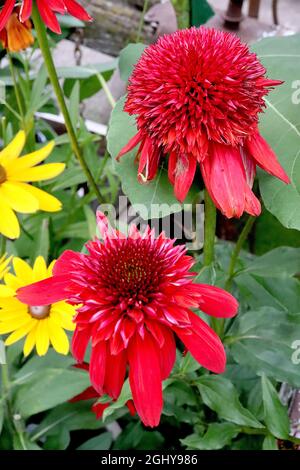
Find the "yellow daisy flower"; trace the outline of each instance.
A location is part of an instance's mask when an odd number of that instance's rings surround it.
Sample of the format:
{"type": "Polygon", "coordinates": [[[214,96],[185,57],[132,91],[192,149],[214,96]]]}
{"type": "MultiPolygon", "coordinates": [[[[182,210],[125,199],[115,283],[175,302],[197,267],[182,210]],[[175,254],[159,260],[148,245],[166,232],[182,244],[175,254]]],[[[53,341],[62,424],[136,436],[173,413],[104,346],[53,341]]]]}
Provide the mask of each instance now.
{"type": "Polygon", "coordinates": [[[10,334],[5,341],[5,345],[10,345],[18,341],[22,338],[26,337],[23,350],[25,356],[28,356],[35,346],[38,355],[42,356],[46,354],[50,345],[60,354],[67,354],[69,350],[69,341],[64,329],[72,331],[76,328],[72,320],[75,313],[75,308],[65,302],[61,301],[48,306],[28,306],[19,301],[15,296],[16,290],[19,288],[44,279],[51,277],[53,268],[55,261],[48,268],[43,257],[39,256],[36,260],[32,269],[25,261],[17,257],[13,258],[13,264],[15,275],[8,273],[4,275],[5,284],[13,293],[8,297],[0,297],[0,334],[10,334]]]}
{"type": "Polygon", "coordinates": [[[34,213],[39,210],[50,212],[55,212],[61,210],[61,204],[58,199],[44,191],[28,183],[47,180],[55,177],[64,171],[65,164],[61,163],[54,163],[37,165],[47,158],[52,151],[55,143],[51,142],[42,148],[30,154],[20,157],[22,151],[25,144],[25,131],[20,131],[8,146],[0,152],[0,233],[9,238],[14,239],[20,237],[20,228],[19,223],[14,211],[27,214],[34,213]]]}
{"type": "MultiPolygon", "coordinates": [[[[9,264],[11,260],[11,257],[7,257],[6,255],[2,255],[4,256],[0,257],[0,281],[2,280],[4,276],[9,270],[9,264]]],[[[12,295],[12,292],[10,288],[1,284],[0,285],[0,297],[12,295]]]]}

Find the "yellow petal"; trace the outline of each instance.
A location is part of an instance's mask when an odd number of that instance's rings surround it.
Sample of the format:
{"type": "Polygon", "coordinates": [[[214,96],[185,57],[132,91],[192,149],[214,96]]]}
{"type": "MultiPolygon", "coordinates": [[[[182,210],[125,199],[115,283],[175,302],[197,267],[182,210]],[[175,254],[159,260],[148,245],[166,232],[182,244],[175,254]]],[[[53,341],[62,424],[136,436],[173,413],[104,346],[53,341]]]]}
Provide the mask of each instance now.
{"type": "Polygon", "coordinates": [[[48,272],[46,263],[43,257],[42,256],[38,256],[35,261],[33,268],[34,278],[35,282],[45,279],[48,277],[48,272]]]}
{"type": "Polygon", "coordinates": [[[53,321],[59,326],[65,329],[70,331],[74,331],[75,329],[75,324],[72,320],[71,316],[65,313],[65,314],[59,311],[55,310],[54,306],[53,308],[52,306],[50,316],[53,321]]]}
{"type": "Polygon", "coordinates": [[[40,149],[34,152],[17,159],[17,161],[11,162],[7,164],[5,168],[8,179],[15,173],[25,169],[30,168],[40,163],[48,157],[51,153],[55,145],[54,141],[50,141],[47,145],[40,149]]]}
{"type": "Polygon", "coordinates": [[[19,238],[20,234],[20,228],[18,220],[15,214],[5,201],[1,197],[0,202],[0,234],[2,234],[8,238],[15,239],[19,238]]]}
{"type": "Polygon", "coordinates": [[[6,323],[12,321],[13,321],[18,318],[23,317],[29,319],[31,318],[28,312],[27,311],[27,307],[24,309],[12,310],[8,310],[4,309],[0,310],[0,322],[6,323]]]}
{"type": "Polygon", "coordinates": [[[10,273],[7,273],[4,278],[4,281],[7,287],[9,287],[13,292],[12,296],[13,294],[14,296],[15,291],[19,288],[23,286],[23,283],[14,275],[10,273]]]}
{"type": "Polygon", "coordinates": [[[49,328],[50,340],[53,347],[58,353],[62,354],[67,355],[69,351],[69,341],[67,336],[63,329],[56,324],[55,321],[54,322],[50,316],[49,319],[49,328]]]}
{"type": "Polygon", "coordinates": [[[13,260],[13,265],[16,275],[20,280],[21,283],[22,281],[23,286],[30,284],[34,282],[34,276],[32,268],[28,265],[25,261],[18,257],[14,257],[13,260]]]}
{"type": "Polygon", "coordinates": [[[13,332],[6,340],[5,343],[5,345],[9,346],[9,345],[13,344],[25,336],[31,330],[35,323],[33,319],[31,319],[27,324],[13,332]]]}
{"type": "Polygon", "coordinates": [[[9,297],[11,298],[2,298],[0,302],[0,308],[5,310],[15,312],[13,311],[23,310],[27,310],[27,306],[14,297],[9,297]]]}
{"type": "Polygon", "coordinates": [[[39,209],[48,212],[56,212],[61,210],[62,206],[61,202],[55,197],[40,189],[32,185],[26,183],[18,182],[13,183],[18,186],[25,189],[34,197],[38,200],[39,204],[39,209]]]}
{"type": "Polygon", "coordinates": [[[50,264],[48,268],[48,276],[51,277],[53,273],[53,269],[56,262],[56,260],[53,260],[50,264]]]}
{"type": "Polygon", "coordinates": [[[29,182],[33,182],[46,180],[51,179],[57,176],[63,172],[66,164],[60,163],[50,163],[19,171],[14,173],[10,176],[10,180],[12,181],[29,182]]]}
{"type": "Polygon", "coordinates": [[[27,325],[30,320],[31,319],[29,315],[22,315],[22,314],[17,316],[13,319],[10,319],[0,323],[0,334],[6,334],[19,329],[20,328],[26,325],[27,325]]]}
{"type": "Polygon", "coordinates": [[[28,214],[37,212],[39,208],[39,203],[37,199],[29,192],[10,181],[5,181],[0,187],[0,198],[6,201],[9,206],[14,210],[21,213],[26,213],[28,214]]]}
{"type": "Polygon", "coordinates": [[[36,323],[36,324],[28,334],[25,341],[23,351],[25,357],[26,357],[30,354],[34,347],[36,343],[36,333],[38,322],[37,320],[36,323]]]}
{"type": "Polygon", "coordinates": [[[49,348],[49,328],[48,326],[49,322],[49,318],[44,318],[46,319],[38,320],[38,321],[36,333],[36,347],[37,353],[40,357],[46,354],[49,348]]]}
{"type": "Polygon", "coordinates": [[[0,153],[0,164],[4,166],[5,167],[8,162],[13,160],[17,158],[21,153],[25,144],[25,142],[26,136],[24,131],[20,131],[10,143],[10,144],[5,147],[0,153]]]}
{"type": "Polygon", "coordinates": [[[15,294],[15,292],[12,288],[2,285],[0,285],[0,297],[7,297],[11,296],[15,294]]]}

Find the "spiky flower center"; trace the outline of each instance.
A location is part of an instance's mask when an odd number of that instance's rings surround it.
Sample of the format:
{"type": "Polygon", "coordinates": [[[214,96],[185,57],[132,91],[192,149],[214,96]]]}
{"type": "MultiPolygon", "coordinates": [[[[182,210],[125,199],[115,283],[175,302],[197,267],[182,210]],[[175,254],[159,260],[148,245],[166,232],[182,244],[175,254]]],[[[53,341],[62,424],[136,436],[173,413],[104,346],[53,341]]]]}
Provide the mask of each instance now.
{"type": "Polygon", "coordinates": [[[162,270],[163,266],[159,256],[151,246],[148,240],[140,240],[136,241],[128,239],[123,239],[120,245],[108,248],[101,258],[99,268],[101,283],[114,294],[117,302],[126,301],[126,305],[133,305],[147,302],[152,293],[156,291],[159,284],[160,274],[162,270]]]}
{"type": "Polygon", "coordinates": [[[41,320],[49,316],[51,309],[51,305],[46,305],[48,306],[29,306],[28,311],[28,312],[33,318],[41,320]]]}
{"type": "Polygon", "coordinates": [[[0,165],[0,184],[2,184],[6,181],[7,177],[6,172],[3,166],[0,165]]]}

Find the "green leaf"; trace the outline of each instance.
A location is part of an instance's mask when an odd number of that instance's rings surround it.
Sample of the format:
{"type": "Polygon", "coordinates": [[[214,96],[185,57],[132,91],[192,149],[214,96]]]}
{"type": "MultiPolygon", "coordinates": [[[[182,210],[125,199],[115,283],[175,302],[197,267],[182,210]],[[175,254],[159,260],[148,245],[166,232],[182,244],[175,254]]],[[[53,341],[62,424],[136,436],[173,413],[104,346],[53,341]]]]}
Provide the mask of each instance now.
{"type": "Polygon", "coordinates": [[[248,426],[256,428],[263,428],[263,426],[250,411],[243,407],[239,399],[238,394],[232,383],[228,380],[220,376],[214,376],[213,375],[200,377],[197,381],[197,385],[199,389],[202,399],[206,406],[207,406],[216,412],[220,418],[242,426],[248,426]]]}
{"type": "Polygon", "coordinates": [[[292,316],[283,311],[279,311],[269,307],[264,307],[237,316],[231,329],[225,339],[225,343],[230,344],[230,351],[234,358],[239,363],[252,368],[258,374],[264,373],[268,376],[282,382],[288,382],[291,386],[300,387],[300,383],[299,366],[292,363],[292,355],[294,351],[292,348],[292,343],[300,338],[300,330],[299,315],[292,316]]]}
{"type": "Polygon", "coordinates": [[[278,447],[276,438],[270,434],[268,434],[265,438],[263,442],[263,447],[262,445],[263,450],[278,450],[278,447]]]}
{"type": "Polygon", "coordinates": [[[81,392],[90,385],[89,378],[85,371],[57,369],[52,368],[39,371],[37,371],[29,381],[18,389],[15,401],[15,409],[25,418],[40,412],[51,408],[70,399],[81,392]]]}
{"type": "Polygon", "coordinates": [[[44,218],[40,227],[37,236],[35,239],[34,250],[31,259],[33,263],[38,256],[42,256],[45,260],[47,264],[47,262],[49,253],[50,244],[49,231],[49,218],[44,218]]]}
{"type": "Polygon", "coordinates": [[[28,112],[32,114],[39,110],[41,106],[41,102],[44,96],[45,92],[46,84],[47,84],[48,76],[47,70],[44,64],[43,64],[39,70],[39,72],[33,84],[30,99],[29,105],[28,112]]]}
{"type": "Polygon", "coordinates": [[[80,82],[76,81],[73,87],[70,97],[69,107],[70,115],[73,127],[74,129],[75,127],[76,130],[79,119],[79,100],[80,102],[79,93],[79,83],[80,82]]]}
{"type": "Polygon", "coordinates": [[[289,434],[290,430],[290,424],[289,420],[287,407],[282,404],[279,398],[278,394],[276,390],[268,378],[263,373],[261,380],[264,411],[264,420],[266,424],[268,429],[275,437],[283,439],[288,439],[289,434]]]}
{"type": "Polygon", "coordinates": [[[93,239],[95,237],[97,224],[96,222],[96,218],[95,214],[91,208],[90,206],[86,205],[84,207],[84,211],[88,227],[89,233],[89,238],[93,239]]]}
{"type": "MultiPolygon", "coordinates": [[[[137,167],[134,162],[137,150],[135,149],[122,157],[118,163],[115,160],[120,151],[127,143],[132,136],[137,132],[134,118],[123,111],[124,99],[123,97],[117,104],[112,113],[107,139],[108,141],[108,150],[115,162],[114,168],[121,181],[123,191],[128,197],[135,210],[142,216],[144,220],[163,217],[182,210],[183,206],[179,203],[174,195],[174,189],[169,181],[166,168],[161,166],[155,179],[146,184],[140,184],[137,179],[137,167]]],[[[185,201],[185,204],[191,204],[197,195],[197,188],[192,187],[185,201]]]]}
{"type": "Polygon", "coordinates": [[[83,444],[78,447],[77,450],[107,450],[111,447],[112,441],[112,435],[110,432],[106,432],[90,439],[83,444]]]}
{"type": "Polygon", "coordinates": [[[127,82],[133,70],[134,65],[136,64],[147,46],[141,43],[136,44],[129,44],[121,51],[119,59],[119,63],[120,75],[123,81],[127,82]]]}
{"type": "Polygon", "coordinates": [[[294,82],[300,75],[299,49],[300,45],[300,34],[295,36],[267,38],[252,46],[252,50],[257,53],[260,59],[267,70],[268,76],[274,79],[284,80],[284,84],[276,88],[266,99],[267,109],[260,119],[260,130],[277,155],[281,163],[291,178],[292,183],[288,185],[262,171],[258,174],[261,194],[266,208],[286,227],[300,230],[300,177],[300,141],[299,106],[293,102],[294,82]]]}
{"type": "Polygon", "coordinates": [[[290,277],[300,272],[300,248],[285,247],[283,246],[270,251],[263,255],[255,258],[251,261],[247,263],[245,267],[237,273],[237,275],[245,273],[249,273],[264,277],[276,277],[274,278],[290,277]]]}
{"type": "Polygon", "coordinates": [[[0,365],[6,364],[6,359],[5,346],[4,342],[0,339],[0,365]]]}
{"type": "Polygon", "coordinates": [[[213,423],[208,425],[208,428],[206,432],[202,437],[196,434],[192,434],[184,439],[181,439],[181,443],[186,446],[190,450],[196,449],[197,450],[217,450],[221,449],[230,443],[232,439],[238,435],[240,431],[240,427],[235,424],[231,423],[213,423]]]}

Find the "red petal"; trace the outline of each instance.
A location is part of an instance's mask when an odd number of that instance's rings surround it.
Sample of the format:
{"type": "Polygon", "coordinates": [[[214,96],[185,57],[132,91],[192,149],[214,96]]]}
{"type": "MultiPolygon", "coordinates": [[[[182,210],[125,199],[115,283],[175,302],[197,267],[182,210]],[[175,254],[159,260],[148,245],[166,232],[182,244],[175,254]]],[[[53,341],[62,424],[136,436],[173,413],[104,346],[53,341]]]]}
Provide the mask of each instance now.
{"type": "Polygon", "coordinates": [[[140,143],[142,139],[141,132],[138,132],[135,136],[131,138],[127,144],[122,148],[117,157],[117,160],[130,151],[140,143]]]}
{"type": "Polygon", "coordinates": [[[64,0],[68,13],[73,16],[83,21],[90,21],[93,19],[92,18],[84,8],[74,0],[64,0]]]}
{"type": "Polygon", "coordinates": [[[91,327],[83,327],[77,326],[74,332],[72,339],[72,353],[75,359],[79,362],[83,362],[86,349],[90,339],[91,335],[91,327]]]}
{"type": "Polygon", "coordinates": [[[190,318],[193,328],[192,332],[189,335],[189,331],[186,332],[181,329],[175,328],[176,333],[195,359],[204,367],[213,372],[218,373],[223,373],[226,365],[226,356],[225,351],[220,339],[212,329],[200,318],[195,314],[191,313],[190,318]]]}
{"type": "Polygon", "coordinates": [[[260,215],[261,211],[261,206],[260,202],[253,192],[248,186],[246,183],[245,192],[246,195],[245,200],[245,212],[255,217],[260,215]]]}
{"type": "Polygon", "coordinates": [[[104,385],[106,365],[106,356],[107,356],[106,352],[107,348],[106,342],[102,341],[96,344],[92,349],[90,361],[90,366],[89,370],[90,374],[90,379],[92,384],[95,389],[100,395],[104,394],[103,385],[104,385]]]}
{"type": "Polygon", "coordinates": [[[6,1],[3,8],[2,9],[0,15],[0,31],[4,28],[13,10],[16,0],[6,0],[6,1]]]}
{"type": "Polygon", "coordinates": [[[32,11],[32,0],[23,0],[20,10],[19,17],[21,22],[24,22],[28,20],[31,15],[32,11]]]}
{"type": "Polygon", "coordinates": [[[145,425],[153,427],[159,424],[163,403],[162,394],[161,371],[160,366],[159,351],[157,346],[150,334],[145,329],[144,340],[138,334],[131,340],[128,351],[128,355],[130,368],[129,373],[129,379],[133,397],[134,404],[139,415],[145,425]]]}
{"type": "Polygon", "coordinates": [[[161,370],[162,380],[168,378],[173,368],[176,358],[176,345],[174,335],[171,329],[162,326],[161,328],[165,339],[164,344],[160,350],[160,356],[161,370]]]}
{"type": "Polygon", "coordinates": [[[136,413],[136,408],[135,408],[133,400],[128,400],[126,403],[126,405],[128,409],[131,416],[134,416],[136,413]]]}
{"type": "Polygon", "coordinates": [[[268,144],[257,131],[251,138],[246,141],[246,147],[249,152],[254,159],[260,167],[270,174],[280,179],[286,183],[290,183],[290,179],[280,164],[274,152],[268,144]]]}
{"type": "Polygon", "coordinates": [[[35,306],[49,305],[67,299],[68,295],[67,290],[70,284],[70,280],[64,275],[60,276],[54,276],[50,278],[43,280],[21,288],[17,290],[17,298],[22,302],[28,305],[35,306]]]}
{"type": "Polygon", "coordinates": [[[191,157],[181,156],[177,158],[177,162],[175,172],[175,178],[174,191],[177,199],[181,202],[183,202],[188,193],[193,181],[195,175],[196,167],[196,159],[191,157]]]}
{"type": "Polygon", "coordinates": [[[53,274],[54,276],[66,274],[66,275],[70,275],[70,271],[74,271],[77,269],[73,266],[77,262],[81,262],[82,255],[71,250],[66,250],[57,260],[54,266],[53,270],[53,274]]]}
{"type": "Polygon", "coordinates": [[[173,186],[175,183],[175,172],[177,161],[177,153],[175,152],[171,152],[169,156],[168,165],[168,176],[169,180],[173,186]]]}
{"type": "Polygon", "coordinates": [[[106,363],[105,382],[104,386],[105,392],[115,400],[118,399],[124,382],[126,370],[127,356],[124,350],[120,354],[116,355],[111,355],[108,351],[107,356],[106,363]]]}
{"type": "Polygon", "coordinates": [[[228,218],[241,216],[244,210],[245,204],[245,189],[246,177],[244,168],[239,150],[228,145],[215,143],[210,145],[211,152],[203,161],[201,166],[203,170],[202,174],[207,188],[217,206],[222,212],[228,218]]]}
{"type": "Polygon", "coordinates": [[[110,403],[96,403],[92,406],[92,410],[95,414],[97,419],[101,419],[103,414],[104,410],[110,406],[110,403]]]}
{"type": "Polygon", "coordinates": [[[237,314],[239,305],[236,299],[231,294],[224,290],[218,287],[204,284],[197,285],[201,297],[199,302],[199,306],[202,311],[206,313],[215,317],[225,318],[229,318],[234,316],[237,314]]]}
{"type": "Polygon", "coordinates": [[[69,402],[74,403],[80,401],[88,400],[90,399],[97,398],[100,396],[92,386],[91,386],[89,387],[81,393],[75,396],[71,399],[70,398],[69,402]]]}
{"type": "Polygon", "coordinates": [[[55,15],[51,9],[49,7],[46,1],[44,0],[36,0],[40,15],[43,21],[47,27],[55,33],[60,34],[61,34],[61,29],[58,21],[55,15]]]}

